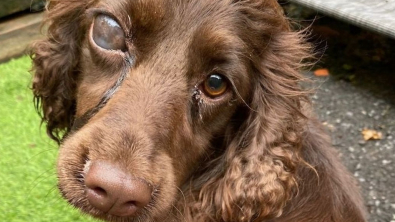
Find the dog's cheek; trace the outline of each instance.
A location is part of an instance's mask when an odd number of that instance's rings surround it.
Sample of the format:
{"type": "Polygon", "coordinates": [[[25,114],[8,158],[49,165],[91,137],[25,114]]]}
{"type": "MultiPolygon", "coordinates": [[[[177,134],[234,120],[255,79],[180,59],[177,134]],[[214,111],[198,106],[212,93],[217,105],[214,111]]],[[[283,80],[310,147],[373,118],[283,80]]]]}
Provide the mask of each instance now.
{"type": "Polygon", "coordinates": [[[152,210],[152,214],[155,218],[155,215],[163,215],[163,212],[168,212],[179,197],[180,193],[178,191],[179,184],[178,186],[177,182],[178,178],[177,171],[175,168],[174,161],[171,157],[163,152],[157,155],[152,159],[153,165],[151,169],[152,171],[153,180],[155,180],[155,189],[153,195],[155,198],[155,206],[152,210]]]}
{"type": "Polygon", "coordinates": [[[87,151],[80,145],[75,143],[76,138],[69,138],[64,142],[60,148],[59,153],[57,164],[58,184],[60,191],[66,200],[67,199],[70,203],[79,207],[82,207],[83,202],[77,202],[77,199],[84,195],[83,180],[83,171],[86,160],[87,151]]]}
{"type": "Polygon", "coordinates": [[[203,117],[204,117],[201,122],[202,127],[206,132],[212,136],[218,136],[221,132],[225,132],[225,130],[232,121],[232,118],[234,115],[239,104],[235,104],[231,102],[226,102],[228,103],[219,104],[221,105],[211,107],[205,110],[204,109],[204,113],[203,117]]]}

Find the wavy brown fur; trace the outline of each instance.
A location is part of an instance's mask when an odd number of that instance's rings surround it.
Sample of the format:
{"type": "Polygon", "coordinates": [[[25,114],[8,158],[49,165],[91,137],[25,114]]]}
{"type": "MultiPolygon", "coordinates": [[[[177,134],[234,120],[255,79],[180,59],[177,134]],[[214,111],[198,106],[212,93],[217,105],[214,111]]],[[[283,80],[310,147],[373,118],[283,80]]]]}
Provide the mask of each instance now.
{"type": "Polygon", "coordinates": [[[32,57],[34,64],[33,90],[37,107],[41,108],[50,138],[62,142],[58,166],[60,191],[69,202],[96,217],[110,221],[221,221],[226,222],[271,221],[315,221],[356,222],[365,221],[364,207],[354,181],[339,161],[324,131],[311,113],[306,92],[300,88],[300,82],[304,80],[300,73],[304,61],[310,58],[310,47],[306,42],[302,33],[292,31],[277,2],[273,0],[203,0],[199,1],[175,0],[164,3],[158,0],[121,0],[116,2],[100,0],[49,0],[46,22],[48,26],[47,39],[33,45],[32,57]],[[154,194],[154,201],[136,217],[120,218],[95,210],[84,197],[84,185],[75,177],[83,172],[87,160],[93,161],[99,159],[108,161],[121,166],[124,170],[157,186],[159,192],[154,194]],[[99,8],[110,12],[123,24],[133,23],[128,36],[129,52],[135,62],[131,68],[119,55],[97,50],[89,39],[89,29],[92,17],[88,12],[90,8],[99,8]],[[218,69],[228,77],[232,89],[223,100],[212,100],[207,97],[196,97],[202,76],[218,69]],[[123,71],[128,70],[128,76],[107,104],[91,117],[81,129],[71,132],[74,122],[95,107],[123,71]]]}

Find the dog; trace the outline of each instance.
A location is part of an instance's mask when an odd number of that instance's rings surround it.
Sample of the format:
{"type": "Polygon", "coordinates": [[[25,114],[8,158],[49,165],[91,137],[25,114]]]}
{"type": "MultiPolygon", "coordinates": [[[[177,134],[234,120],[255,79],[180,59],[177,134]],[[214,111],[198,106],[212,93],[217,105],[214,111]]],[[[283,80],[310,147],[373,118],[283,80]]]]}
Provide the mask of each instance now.
{"type": "Polygon", "coordinates": [[[102,220],[118,222],[166,221],[209,222],[290,222],[356,222],[367,221],[363,202],[354,179],[340,162],[322,126],[311,111],[307,90],[301,89],[300,84],[305,78],[300,74],[311,54],[311,47],[303,32],[293,31],[279,4],[274,0],[87,0],[49,0],[47,7],[47,38],[33,45],[32,52],[34,78],[32,87],[37,108],[42,114],[42,121],[46,123],[48,135],[60,144],[57,168],[59,191],[68,202],[82,211],[102,220]]]}

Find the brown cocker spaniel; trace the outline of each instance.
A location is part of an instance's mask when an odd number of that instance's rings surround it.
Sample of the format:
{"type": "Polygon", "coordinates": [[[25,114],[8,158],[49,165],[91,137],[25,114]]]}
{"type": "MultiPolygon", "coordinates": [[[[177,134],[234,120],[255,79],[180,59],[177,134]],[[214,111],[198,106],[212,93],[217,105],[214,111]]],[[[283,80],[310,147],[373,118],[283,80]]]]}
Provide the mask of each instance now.
{"type": "Polygon", "coordinates": [[[60,143],[58,166],[59,188],[65,199],[84,212],[107,221],[122,222],[253,222],[358,222],[365,221],[364,207],[353,179],[339,160],[319,122],[310,114],[307,93],[299,85],[304,78],[299,74],[305,60],[310,57],[310,46],[305,43],[303,34],[292,31],[276,0],[50,0],[47,7],[47,38],[33,45],[34,78],[33,87],[37,107],[41,110],[50,137],[60,143]]]}

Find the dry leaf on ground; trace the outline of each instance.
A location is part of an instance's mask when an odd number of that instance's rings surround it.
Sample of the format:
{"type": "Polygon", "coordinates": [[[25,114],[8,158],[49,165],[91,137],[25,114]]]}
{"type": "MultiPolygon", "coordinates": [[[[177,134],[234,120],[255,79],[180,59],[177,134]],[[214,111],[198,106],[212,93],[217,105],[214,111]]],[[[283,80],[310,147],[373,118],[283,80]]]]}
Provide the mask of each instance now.
{"type": "Polygon", "coordinates": [[[328,76],[330,75],[329,70],[324,68],[325,69],[318,69],[314,71],[314,75],[316,76],[323,77],[328,76]]]}
{"type": "Polygon", "coordinates": [[[327,122],[323,122],[323,125],[327,127],[331,132],[334,132],[336,129],[337,128],[333,125],[327,122]]]}
{"type": "Polygon", "coordinates": [[[364,129],[362,132],[363,136],[365,141],[372,140],[381,140],[382,138],[382,133],[377,131],[368,129],[364,129]]]}

